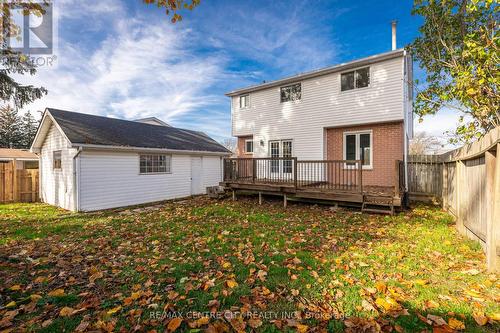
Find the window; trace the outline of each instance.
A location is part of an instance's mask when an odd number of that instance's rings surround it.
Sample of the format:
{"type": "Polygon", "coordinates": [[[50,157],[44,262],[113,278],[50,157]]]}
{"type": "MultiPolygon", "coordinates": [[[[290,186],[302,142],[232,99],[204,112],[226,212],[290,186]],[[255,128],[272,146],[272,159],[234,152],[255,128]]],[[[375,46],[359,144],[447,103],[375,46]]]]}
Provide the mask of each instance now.
{"type": "Polygon", "coordinates": [[[61,169],[62,167],[62,151],[58,150],[60,151],[53,151],[53,169],[61,169]]]}
{"type": "Polygon", "coordinates": [[[245,140],[245,153],[253,153],[253,140],[245,140]]]}
{"type": "MultiPolygon", "coordinates": [[[[361,160],[364,168],[372,168],[372,131],[367,131],[365,132],[355,132],[357,133],[350,132],[344,133],[344,160],[361,160]]],[[[349,165],[353,165],[351,162],[349,165]]]]}
{"type": "Polygon", "coordinates": [[[302,99],[301,98],[301,85],[299,82],[298,84],[294,84],[289,86],[283,87],[280,88],[281,102],[293,101],[302,99]]]}
{"type": "Polygon", "coordinates": [[[239,97],[239,101],[240,109],[247,108],[249,105],[249,95],[243,95],[239,97]]]}
{"type": "Polygon", "coordinates": [[[364,67],[366,68],[361,68],[354,71],[343,73],[341,75],[341,91],[345,91],[350,90],[357,88],[361,88],[368,87],[370,83],[370,72],[369,67],[364,67]]]}
{"type": "Polygon", "coordinates": [[[163,155],[140,155],[140,174],[157,173],[171,173],[171,156],[163,155]]]}
{"type": "MultiPolygon", "coordinates": [[[[280,155],[280,142],[278,141],[274,141],[270,142],[270,157],[273,158],[278,158],[280,155]]],[[[271,160],[271,172],[274,173],[279,172],[279,160],[271,160]]]]}
{"type": "MultiPolygon", "coordinates": [[[[282,141],[282,157],[286,158],[291,157],[292,157],[292,142],[290,141],[282,141]]],[[[292,165],[293,161],[291,159],[287,160],[283,160],[283,172],[286,173],[292,173],[292,165]]]]}

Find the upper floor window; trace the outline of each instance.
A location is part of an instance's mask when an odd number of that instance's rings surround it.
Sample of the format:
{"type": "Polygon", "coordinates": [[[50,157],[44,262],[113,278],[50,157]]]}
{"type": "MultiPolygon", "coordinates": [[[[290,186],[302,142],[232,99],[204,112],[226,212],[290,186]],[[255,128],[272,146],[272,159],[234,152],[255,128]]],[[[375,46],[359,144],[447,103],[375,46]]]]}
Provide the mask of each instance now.
{"type": "Polygon", "coordinates": [[[298,84],[294,84],[289,86],[282,87],[280,88],[281,102],[293,101],[302,99],[301,98],[301,85],[299,82],[298,84]]]}
{"type": "Polygon", "coordinates": [[[240,109],[245,108],[247,108],[249,105],[249,95],[241,95],[243,96],[239,96],[239,103],[240,109]]]}
{"type": "Polygon", "coordinates": [[[140,155],[140,174],[157,173],[171,173],[171,156],[165,155],[140,155]]]}
{"type": "Polygon", "coordinates": [[[56,151],[53,151],[53,169],[62,169],[62,151],[60,150],[56,151]]]}
{"type": "Polygon", "coordinates": [[[343,73],[341,75],[341,91],[345,91],[354,89],[359,88],[368,87],[370,83],[370,71],[369,67],[364,67],[366,68],[361,68],[354,71],[343,73]]]}
{"type": "Polygon", "coordinates": [[[253,140],[246,140],[245,143],[245,153],[253,153],[253,140]]]}

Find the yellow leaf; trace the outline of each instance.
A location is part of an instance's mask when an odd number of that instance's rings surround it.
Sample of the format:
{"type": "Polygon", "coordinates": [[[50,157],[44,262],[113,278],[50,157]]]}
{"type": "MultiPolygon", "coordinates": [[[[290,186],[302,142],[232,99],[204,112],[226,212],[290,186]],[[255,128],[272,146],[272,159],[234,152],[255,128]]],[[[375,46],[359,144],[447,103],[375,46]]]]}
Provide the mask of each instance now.
{"type": "Polygon", "coordinates": [[[141,293],[140,291],[136,291],[138,292],[133,292],[130,297],[133,300],[137,300],[139,297],[140,299],[141,293]]]}
{"type": "Polygon", "coordinates": [[[107,312],[108,315],[111,315],[121,310],[122,307],[120,306],[116,306],[118,307],[113,308],[108,311],[107,312]]]}
{"type": "Polygon", "coordinates": [[[224,262],[223,266],[222,264],[223,268],[227,269],[231,267],[231,263],[229,262],[224,262]]]}
{"type": "Polygon", "coordinates": [[[477,324],[481,326],[483,326],[488,323],[488,318],[483,314],[485,313],[475,313],[477,312],[473,313],[473,317],[477,324]]]}
{"type": "Polygon", "coordinates": [[[30,296],[31,301],[35,302],[42,298],[43,297],[37,294],[33,294],[31,295],[30,296]]]}
{"type": "Polygon", "coordinates": [[[232,288],[230,289],[237,287],[238,285],[238,283],[233,279],[229,279],[231,280],[227,280],[226,283],[227,287],[232,288]]]}
{"type": "Polygon", "coordinates": [[[381,281],[377,281],[375,284],[376,289],[381,293],[385,293],[387,289],[387,287],[385,283],[381,281]]]}
{"type": "Polygon", "coordinates": [[[400,309],[400,305],[393,299],[389,297],[384,298],[377,298],[375,302],[378,307],[383,309],[386,311],[391,311],[398,310],[400,309]]]}
{"type": "Polygon", "coordinates": [[[301,324],[297,324],[296,326],[297,330],[297,332],[302,333],[308,332],[307,331],[309,327],[306,325],[301,324]]]}
{"type": "Polygon", "coordinates": [[[168,323],[167,328],[169,332],[173,332],[180,326],[182,322],[182,318],[176,317],[175,317],[168,323]]]}
{"type": "Polygon", "coordinates": [[[48,293],[48,296],[57,297],[64,296],[65,294],[64,289],[55,289],[48,293]]]}
{"type": "Polygon", "coordinates": [[[455,330],[461,330],[465,329],[465,324],[461,321],[458,320],[454,318],[449,318],[448,323],[449,327],[455,330]]]}
{"type": "Polygon", "coordinates": [[[17,291],[21,290],[21,286],[19,285],[14,285],[10,287],[10,290],[13,291],[17,291]]]}
{"type": "Polygon", "coordinates": [[[490,314],[489,313],[488,317],[493,320],[496,321],[500,321],[500,313],[498,312],[490,314]]]}
{"type": "Polygon", "coordinates": [[[72,315],[74,311],[74,309],[70,307],[63,307],[60,311],[59,315],[62,317],[67,317],[72,315]]]}
{"type": "Polygon", "coordinates": [[[11,308],[15,307],[17,303],[14,301],[9,302],[6,306],[6,308],[11,308]]]}
{"type": "Polygon", "coordinates": [[[414,283],[418,285],[425,285],[429,283],[427,280],[419,279],[415,280],[414,279],[414,283]]]}

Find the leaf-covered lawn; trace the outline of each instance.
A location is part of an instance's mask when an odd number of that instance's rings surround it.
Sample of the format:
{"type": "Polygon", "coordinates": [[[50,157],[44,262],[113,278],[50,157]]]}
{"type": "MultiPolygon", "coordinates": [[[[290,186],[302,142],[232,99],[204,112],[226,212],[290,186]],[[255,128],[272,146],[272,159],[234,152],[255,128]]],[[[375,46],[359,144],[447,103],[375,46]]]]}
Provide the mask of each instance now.
{"type": "Polygon", "coordinates": [[[74,214],[41,204],[0,205],[0,330],[56,332],[61,331],[206,331],[213,332],[238,331],[274,332],[279,331],[389,331],[406,332],[425,331],[450,332],[454,329],[474,332],[499,331],[500,281],[496,275],[485,273],[484,256],[478,245],[458,235],[449,216],[436,208],[424,207],[393,217],[364,215],[351,211],[334,211],[325,206],[291,204],[285,211],[278,202],[268,202],[259,207],[253,197],[234,202],[198,198],[187,201],[167,203],[153,208],[93,214],[74,214]]]}

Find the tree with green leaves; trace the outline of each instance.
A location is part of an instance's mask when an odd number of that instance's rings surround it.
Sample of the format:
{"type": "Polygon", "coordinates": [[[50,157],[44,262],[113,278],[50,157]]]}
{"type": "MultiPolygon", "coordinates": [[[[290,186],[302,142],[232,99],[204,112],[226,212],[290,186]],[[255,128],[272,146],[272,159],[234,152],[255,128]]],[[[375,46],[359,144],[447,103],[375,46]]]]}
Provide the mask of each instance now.
{"type": "Polygon", "coordinates": [[[35,136],[38,129],[39,122],[33,116],[29,110],[21,117],[21,136],[20,147],[26,149],[30,148],[35,136]]]}
{"type": "Polygon", "coordinates": [[[199,5],[201,0],[143,0],[144,3],[152,5],[156,5],[159,9],[160,8],[164,9],[167,16],[173,14],[171,19],[172,23],[175,23],[182,20],[182,16],[179,11],[186,10],[192,10],[199,5]]]}
{"type": "Polygon", "coordinates": [[[1,11],[0,11],[2,26],[0,41],[1,48],[0,53],[0,100],[7,103],[11,103],[17,108],[21,108],[46,94],[47,90],[42,87],[35,87],[32,85],[23,85],[14,79],[14,75],[22,75],[27,74],[32,75],[36,75],[36,65],[29,56],[12,50],[8,42],[9,38],[14,38],[20,34],[20,29],[12,19],[12,10],[17,6],[22,8],[24,16],[33,13],[36,15],[42,15],[45,11],[44,7],[48,5],[48,1],[36,2],[28,0],[14,0],[0,3],[1,11]]]}
{"type": "Polygon", "coordinates": [[[500,38],[498,25],[499,7],[496,0],[415,0],[412,14],[423,16],[424,22],[419,30],[421,34],[410,46],[413,55],[420,65],[426,72],[426,79],[424,83],[416,82],[416,100],[413,108],[421,120],[424,115],[434,114],[444,108],[452,108],[461,113],[460,123],[454,132],[452,142],[469,142],[480,137],[493,128],[500,125],[500,95],[499,88],[500,78],[499,65],[500,61],[499,48],[500,38]]]}

